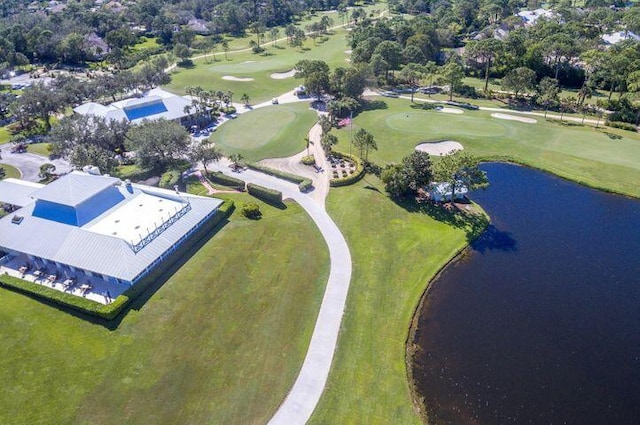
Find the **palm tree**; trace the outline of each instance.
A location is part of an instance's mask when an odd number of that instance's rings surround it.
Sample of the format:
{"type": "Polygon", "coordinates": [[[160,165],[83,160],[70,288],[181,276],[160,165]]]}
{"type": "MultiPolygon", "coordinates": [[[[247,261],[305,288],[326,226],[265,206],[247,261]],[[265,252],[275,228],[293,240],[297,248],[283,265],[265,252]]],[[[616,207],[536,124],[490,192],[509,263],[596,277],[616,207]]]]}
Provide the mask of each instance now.
{"type": "Polygon", "coordinates": [[[223,156],[221,151],[220,151],[213,145],[207,140],[202,143],[194,147],[190,153],[190,159],[194,162],[201,162],[203,166],[205,172],[205,176],[208,175],[207,165],[212,162],[216,162],[220,160],[223,156]]]}
{"type": "Polygon", "coordinates": [[[228,49],[229,51],[229,46],[227,41],[225,39],[221,44],[222,48],[224,52],[225,58],[225,60],[228,60],[227,55],[228,49]]]}
{"type": "Polygon", "coordinates": [[[244,93],[243,94],[241,97],[241,100],[244,104],[245,106],[249,106],[249,102],[250,98],[248,94],[244,93]]]}
{"type": "Polygon", "coordinates": [[[242,160],[244,159],[242,155],[237,153],[235,154],[231,154],[228,159],[232,161],[234,170],[237,170],[241,165],[242,160]]]}
{"type": "Polygon", "coordinates": [[[305,137],[304,140],[306,144],[307,154],[307,156],[310,156],[310,150],[309,152],[310,145],[310,141],[308,137],[305,137]]]}

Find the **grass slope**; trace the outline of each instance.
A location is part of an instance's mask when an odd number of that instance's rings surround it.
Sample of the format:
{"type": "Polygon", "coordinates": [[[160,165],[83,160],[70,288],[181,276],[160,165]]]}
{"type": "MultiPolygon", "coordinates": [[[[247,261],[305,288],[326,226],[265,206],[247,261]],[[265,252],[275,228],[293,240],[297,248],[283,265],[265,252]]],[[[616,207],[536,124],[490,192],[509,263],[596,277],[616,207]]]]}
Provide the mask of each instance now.
{"type": "MultiPolygon", "coordinates": [[[[422,141],[453,140],[461,142],[467,152],[489,158],[508,158],[538,168],[545,169],[563,177],[587,184],[635,196],[640,196],[640,188],[634,183],[640,180],[640,135],[611,128],[575,127],[564,126],[538,117],[536,125],[493,118],[488,111],[466,111],[460,115],[449,114],[417,108],[404,99],[376,99],[376,109],[363,112],[354,120],[353,131],[364,127],[375,136],[379,150],[370,152],[369,159],[381,163],[398,161],[422,141]]],[[[349,139],[349,127],[333,131],[339,138],[338,150],[348,149],[349,139]]]]}
{"type": "Polygon", "coordinates": [[[429,213],[409,207],[405,208],[395,203],[383,193],[383,183],[368,176],[364,180],[352,186],[332,190],[328,199],[328,210],[344,234],[350,247],[354,266],[350,291],[336,355],[327,386],[310,424],[419,424],[418,416],[413,412],[405,363],[405,341],[414,310],[427,284],[437,271],[465,245],[471,228],[443,210],[436,210],[429,213]]]}
{"type": "Polygon", "coordinates": [[[0,382],[0,423],[8,425],[29,423],[86,424],[161,424],[192,423],[264,424],[281,403],[294,380],[304,357],[319,307],[328,273],[328,256],[325,244],[311,220],[297,204],[289,204],[285,210],[276,209],[244,195],[228,195],[237,200],[259,202],[265,218],[257,222],[246,220],[238,213],[165,283],[146,303],[131,310],[114,331],[10,291],[0,291],[0,382]],[[287,269],[272,266],[287,258],[287,269]]]}
{"type": "Polygon", "coordinates": [[[226,155],[238,153],[250,161],[258,161],[265,158],[286,157],[302,151],[306,146],[304,140],[309,130],[317,120],[317,113],[309,108],[309,102],[299,102],[297,103],[276,105],[257,109],[247,114],[240,115],[237,119],[229,121],[220,127],[210,138],[226,155]]]}

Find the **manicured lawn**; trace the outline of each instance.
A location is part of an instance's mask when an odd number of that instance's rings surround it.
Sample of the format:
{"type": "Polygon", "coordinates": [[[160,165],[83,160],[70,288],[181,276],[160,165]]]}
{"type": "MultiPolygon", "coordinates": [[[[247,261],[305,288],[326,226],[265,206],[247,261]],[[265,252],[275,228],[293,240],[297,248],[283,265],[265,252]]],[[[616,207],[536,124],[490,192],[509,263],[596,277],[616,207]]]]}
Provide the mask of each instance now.
{"type": "Polygon", "coordinates": [[[336,355],[325,392],[309,424],[418,424],[419,420],[412,407],[405,365],[405,342],[413,313],[427,284],[440,268],[467,243],[467,228],[448,224],[454,217],[440,209],[441,218],[399,206],[387,197],[380,181],[367,175],[364,180],[354,186],[332,189],[328,198],[327,208],[346,238],[350,248],[354,266],[350,290],[336,355]]]}
{"type": "Polygon", "coordinates": [[[0,127],[0,145],[9,142],[11,135],[6,126],[4,127],[0,127]]]}
{"type": "Polygon", "coordinates": [[[210,138],[225,154],[238,153],[250,161],[258,161],[265,158],[281,157],[290,156],[303,150],[306,146],[304,139],[317,120],[317,113],[309,108],[309,102],[300,102],[296,103],[275,105],[257,109],[228,122],[221,126],[210,138]]]}
{"type": "MultiPolygon", "coordinates": [[[[541,117],[536,117],[537,124],[529,124],[493,118],[488,111],[467,111],[459,115],[424,110],[412,107],[408,100],[379,98],[385,104],[379,109],[363,112],[354,119],[354,132],[359,128],[365,128],[376,137],[379,150],[370,152],[370,159],[381,164],[398,161],[422,141],[455,140],[463,144],[465,151],[488,158],[509,158],[528,165],[550,171],[558,175],[594,186],[601,187],[631,195],[640,196],[640,189],[635,182],[640,181],[640,134],[604,127],[597,130],[592,126],[570,127],[547,121],[541,117]]],[[[333,130],[340,140],[338,149],[348,150],[349,127],[339,130],[333,130]]]]}
{"type": "MultiPolygon", "coordinates": [[[[115,329],[110,329],[7,290],[0,291],[0,401],[0,424],[199,424],[203,423],[238,424],[264,424],[284,399],[298,372],[308,345],[328,274],[328,257],[325,243],[313,223],[299,206],[290,202],[284,211],[260,203],[265,218],[257,222],[246,220],[238,213],[142,305],[136,305],[115,329]],[[277,266],[284,258],[287,266],[277,266]]],[[[243,194],[233,196],[239,203],[255,199],[243,194]]]]}
{"type": "Polygon", "coordinates": [[[30,144],[27,146],[27,150],[29,153],[33,153],[48,157],[50,153],[50,144],[48,143],[33,143],[35,144],[30,144]]]}
{"type": "Polygon", "coordinates": [[[0,168],[3,168],[5,171],[5,178],[20,178],[21,174],[19,170],[11,165],[0,163],[0,168]]]}
{"type": "Polygon", "coordinates": [[[137,51],[139,51],[151,49],[155,49],[161,46],[159,43],[157,38],[153,37],[141,37],[139,42],[132,46],[132,50],[137,51]]]}
{"type": "Polygon", "coordinates": [[[232,91],[234,95],[234,101],[239,102],[243,93],[247,93],[250,97],[250,102],[254,104],[262,102],[292,90],[298,85],[302,84],[302,80],[293,78],[279,79],[270,78],[272,73],[285,72],[291,70],[297,62],[303,59],[313,59],[324,60],[333,68],[337,66],[350,66],[347,61],[348,55],[344,53],[348,48],[345,37],[346,31],[337,29],[334,35],[329,36],[329,40],[323,43],[317,42],[314,47],[312,39],[306,41],[304,50],[289,47],[285,41],[279,42],[276,47],[268,47],[266,53],[257,55],[250,52],[234,53],[229,53],[226,61],[223,53],[216,53],[217,62],[213,62],[211,56],[206,63],[204,59],[195,61],[195,67],[190,69],[179,68],[172,75],[172,81],[166,88],[177,93],[184,94],[186,86],[200,86],[208,90],[232,91]],[[244,78],[253,78],[253,81],[231,81],[222,79],[223,75],[244,78]]]}

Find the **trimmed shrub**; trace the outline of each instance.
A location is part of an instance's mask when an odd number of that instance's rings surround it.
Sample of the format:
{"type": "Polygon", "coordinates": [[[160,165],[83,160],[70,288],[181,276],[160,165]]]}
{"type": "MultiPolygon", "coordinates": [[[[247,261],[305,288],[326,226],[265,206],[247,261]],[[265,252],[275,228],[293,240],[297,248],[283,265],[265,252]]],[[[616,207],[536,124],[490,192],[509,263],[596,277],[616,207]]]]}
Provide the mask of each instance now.
{"type": "Polygon", "coordinates": [[[336,187],[345,186],[353,184],[360,180],[365,174],[365,169],[363,161],[357,156],[335,151],[332,152],[334,156],[350,160],[356,164],[356,168],[354,173],[343,177],[336,178],[336,173],[334,170],[334,177],[330,181],[330,187],[336,187]]]}
{"type": "Polygon", "coordinates": [[[242,208],[242,214],[247,218],[255,220],[260,219],[262,216],[259,205],[255,203],[251,202],[244,204],[242,208]]]}
{"type": "Polygon", "coordinates": [[[614,128],[622,129],[628,131],[637,132],[636,126],[632,124],[623,122],[613,121],[611,122],[606,122],[605,125],[614,128]]]}
{"type": "Polygon", "coordinates": [[[215,183],[235,189],[241,191],[245,191],[245,181],[238,178],[226,175],[221,172],[210,172],[207,176],[211,182],[215,183]]]}
{"type": "Polygon", "coordinates": [[[301,161],[304,165],[315,165],[315,158],[313,154],[306,156],[304,156],[301,161]]]}
{"type": "Polygon", "coordinates": [[[268,203],[277,205],[281,205],[283,197],[281,192],[276,190],[271,189],[252,183],[247,183],[247,189],[248,193],[268,203]]]}
{"type": "Polygon", "coordinates": [[[173,189],[175,185],[178,185],[181,179],[181,172],[177,170],[169,170],[163,173],[159,182],[159,187],[169,189],[173,189]]]}
{"type": "Polygon", "coordinates": [[[267,167],[257,164],[252,164],[251,163],[247,164],[248,168],[262,172],[266,174],[274,176],[298,184],[298,187],[301,192],[305,192],[313,188],[313,184],[311,180],[307,178],[267,167]]]}

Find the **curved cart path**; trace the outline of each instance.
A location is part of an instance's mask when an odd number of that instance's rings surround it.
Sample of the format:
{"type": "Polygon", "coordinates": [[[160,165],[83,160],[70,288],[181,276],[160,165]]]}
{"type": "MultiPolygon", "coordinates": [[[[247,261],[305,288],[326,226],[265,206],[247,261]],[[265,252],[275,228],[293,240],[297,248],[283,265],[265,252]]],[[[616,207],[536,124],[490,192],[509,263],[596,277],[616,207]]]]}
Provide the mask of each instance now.
{"type": "MultiPolygon", "coordinates": [[[[301,425],[306,423],[311,416],[323,392],[331,367],[347,297],[351,277],[352,263],[349,249],[345,239],[339,229],[324,209],[324,205],[319,203],[308,194],[301,193],[295,184],[251,170],[246,170],[239,175],[243,180],[281,191],[284,197],[293,199],[301,205],[313,220],[323,236],[329,249],[330,259],[330,272],[322,302],[308,349],[298,377],[286,398],[270,421],[268,425],[301,425]]],[[[208,167],[215,170],[238,177],[237,173],[233,173],[228,166],[229,162],[225,160],[208,167]]]]}

